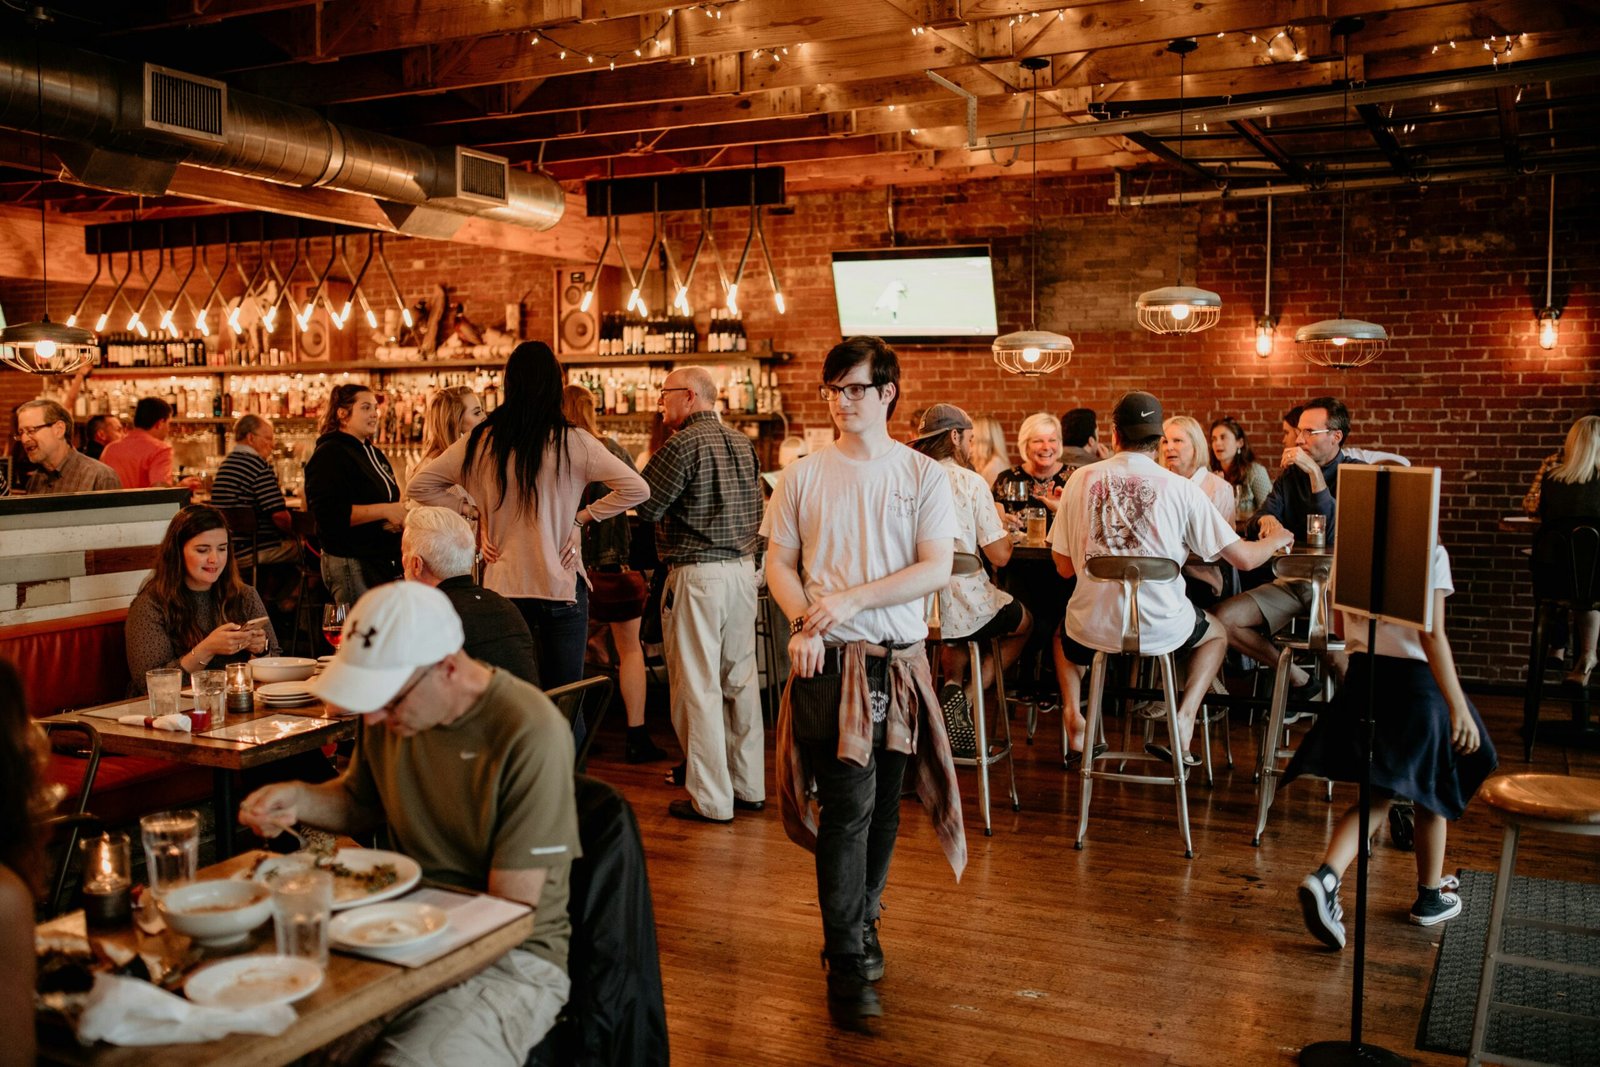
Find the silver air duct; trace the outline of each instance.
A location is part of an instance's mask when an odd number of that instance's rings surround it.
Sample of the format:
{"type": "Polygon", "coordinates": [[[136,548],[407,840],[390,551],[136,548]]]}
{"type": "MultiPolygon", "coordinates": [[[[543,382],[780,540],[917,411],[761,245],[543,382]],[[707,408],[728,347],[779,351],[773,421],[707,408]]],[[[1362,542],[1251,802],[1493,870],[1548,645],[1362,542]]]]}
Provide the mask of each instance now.
{"type": "Polygon", "coordinates": [[[35,42],[20,34],[0,42],[0,127],[34,132],[40,108],[39,88],[42,81],[43,133],[70,143],[61,156],[77,179],[102,187],[158,196],[180,163],[292,186],[328,188],[375,198],[401,231],[447,237],[470,217],[483,217],[543,231],[556,226],[565,211],[565,194],[551,178],[512,169],[506,159],[463,147],[434,147],[328,121],[310,109],[230,89],[225,83],[148,64],[137,65],[43,42],[36,63],[35,42]]]}

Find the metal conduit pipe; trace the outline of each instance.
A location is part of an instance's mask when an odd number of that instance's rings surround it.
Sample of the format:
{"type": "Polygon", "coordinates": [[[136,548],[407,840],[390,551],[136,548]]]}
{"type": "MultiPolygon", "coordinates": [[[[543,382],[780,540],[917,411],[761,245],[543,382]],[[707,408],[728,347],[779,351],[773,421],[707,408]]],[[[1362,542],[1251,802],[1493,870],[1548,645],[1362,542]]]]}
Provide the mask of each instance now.
{"type": "Polygon", "coordinates": [[[423,205],[468,217],[483,217],[543,231],[554,227],[563,215],[566,199],[558,183],[546,176],[508,168],[505,178],[506,203],[476,202],[455,195],[455,148],[438,148],[329,121],[312,110],[229,88],[222,140],[208,143],[144,128],[144,72],[142,66],[14,34],[0,43],[0,127],[33,132],[39,120],[42,87],[43,131],[47,136],[167,162],[179,162],[286,185],[329,188],[402,204],[423,205]]]}

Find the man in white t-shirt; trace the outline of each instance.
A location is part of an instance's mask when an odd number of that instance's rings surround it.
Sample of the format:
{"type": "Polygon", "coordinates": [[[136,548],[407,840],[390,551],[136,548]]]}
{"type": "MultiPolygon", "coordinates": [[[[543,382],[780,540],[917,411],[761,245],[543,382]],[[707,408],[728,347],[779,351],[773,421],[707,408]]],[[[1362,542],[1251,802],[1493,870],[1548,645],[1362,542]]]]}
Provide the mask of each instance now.
{"type": "MultiPolygon", "coordinates": [[[[1011,559],[1013,545],[1000,520],[988,483],[971,468],[970,451],[974,425],[964,410],[954,405],[941,403],[924,410],[911,447],[941,464],[950,479],[958,528],[955,551],[972,557],[981,554],[995,567],[1003,567],[1011,559]]],[[[948,586],[938,594],[946,668],[944,675],[958,689],[967,656],[963,642],[976,641],[982,646],[996,638],[1001,639],[1001,671],[1008,669],[1020,654],[1032,629],[1032,619],[1022,602],[996,586],[982,567],[963,573],[958,566],[948,586]]],[[[974,702],[979,684],[987,686],[994,676],[993,656],[984,652],[981,674],[974,672],[964,687],[969,706],[974,702]]]]}
{"type": "Polygon", "coordinates": [[[909,762],[915,762],[918,788],[958,878],[965,863],[965,843],[953,766],[923,647],[925,598],[950,582],[953,539],[957,536],[949,479],[938,463],[891,439],[887,426],[898,399],[899,365],[894,351],[878,338],[857,336],[828,352],[819,391],[840,434],[832,445],[784,469],[760,531],[768,537],[767,575],[770,592],[790,622],[791,677],[780,714],[777,746],[778,790],[785,829],[791,839],[814,851],[828,971],[828,1009],[837,1025],[860,1031],[883,1010],[873,983],[885,969],[875,926],[898,828],[902,776],[909,762]]]}
{"type": "MultiPolygon", "coordinates": [[[[1292,535],[1281,529],[1257,542],[1244,542],[1195,483],[1161,467],[1155,458],[1164,433],[1160,401],[1146,392],[1129,392],[1119,402],[1113,415],[1114,457],[1077,470],[1065,486],[1052,537],[1052,555],[1063,578],[1072,578],[1094,557],[1103,555],[1161,557],[1182,565],[1192,554],[1208,562],[1221,558],[1241,569],[1253,569],[1293,542],[1292,535]]],[[[1227,650],[1226,632],[1218,621],[1188,600],[1181,579],[1142,584],[1139,597],[1141,646],[1149,654],[1192,652],[1178,714],[1180,736],[1176,739],[1186,763],[1198,762],[1188,754],[1196,715],[1227,650]]],[[[1091,664],[1095,651],[1120,651],[1123,585],[1084,578],[1077,583],[1064,618],[1062,640],[1067,663],[1060,679],[1064,697],[1063,714],[1069,716],[1069,765],[1081,758],[1085,722],[1077,710],[1083,668],[1091,664]]],[[[1150,745],[1152,752],[1170,757],[1164,746],[1150,745]]]]}

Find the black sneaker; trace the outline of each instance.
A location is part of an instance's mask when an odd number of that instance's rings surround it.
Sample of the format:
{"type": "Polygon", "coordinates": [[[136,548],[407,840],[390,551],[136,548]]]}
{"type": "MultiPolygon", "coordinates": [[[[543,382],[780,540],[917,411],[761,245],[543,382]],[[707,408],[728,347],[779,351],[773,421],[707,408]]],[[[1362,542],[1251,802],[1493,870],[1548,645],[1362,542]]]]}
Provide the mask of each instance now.
{"type": "Polygon", "coordinates": [[[1342,908],[1338,896],[1341,880],[1326,864],[1306,876],[1299,889],[1299,896],[1306,928],[1329,948],[1342,949],[1345,945],[1346,938],[1342,918],[1342,908]]]}
{"type": "Polygon", "coordinates": [[[862,956],[825,957],[827,968],[827,1007],[834,1023],[844,1029],[865,1033],[872,1032],[866,1020],[883,1016],[883,1009],[879,995],[865,975],[862,956]]]}
{"type": "Polygon", "coordinates": [[[1419,886],[1417,898],[1410,909],[1409,920],[1412,924],[1423,926],[1432,926],[1449,920],[1459,915],[1462,909],[1462,903],[1459,895],[1446,889],[1442,886],[1431,889],[1419,886]]]}
{"type": "Polygon", "coordinates": [[[878,934],[876,919],[865,923],[863,931],[863,947],[862,968],[864,976],[871,982],[879,981],[885,973],[885,960],[878,934]]]}

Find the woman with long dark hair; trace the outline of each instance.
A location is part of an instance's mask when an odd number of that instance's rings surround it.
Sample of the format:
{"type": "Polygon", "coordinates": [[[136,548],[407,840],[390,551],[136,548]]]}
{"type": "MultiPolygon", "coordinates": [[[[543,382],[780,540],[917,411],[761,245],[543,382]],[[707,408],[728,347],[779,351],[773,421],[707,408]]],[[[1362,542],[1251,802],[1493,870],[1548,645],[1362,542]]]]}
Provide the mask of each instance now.
{"type": "Polygon", "coordinates": [[[315,518],[322,549],[321,574],[336,603],[354,604],[368,588],[401,577],[400,541],[406,513],[390,460],[371,443],[379,425],[378,400],[369,385],[345,382],[331,391],[319,438],[305,469],[305,488],[308,505],[315,518]]]}
{"type": "Polygon", "coordinates": [[[32,1064],[34,1060],[34,900],[44,881],[40,821],[45,815],[40,797],[44,753],[43,738],[28,714],[18,673],[9,661],[0,659],[0,1032],[5,1032],[5,1051],[0,1053],[0,1063],[32,1064]]]}
{"type": "Polygon", "coordinates": [[[526,341],[513,351],[505,367],[503,402],[483,422],[412,477],[407,495],[419,503],[462,511],[464,504],[450,488],[461,485],[477,503],[485,559],[484,586],[512,600],[528,622],[538,650],[541,685],[548,689],[581,679],[588,620],[588,584],[580,552],[584,525],[618,515],[648,498],[646,482],[625,462],[614,457],[592,434],[573,426],[562,412],[563,371],[547,344],[526,341]],[[581,502],[587,485],[603,481],[613,491],[591,504],[581,502]]]}
{"type": "Polygon", "coordinates": [[[1211,454],[1210,469],[1221,476],[1234,489],[1236,525],[1242,526],[1262,503],[1271,490],[1271,479],[1265,467],[1256,460],[1255,453],[1241,424],[1231,416],[1224,416],[1213,421],[1210,427],[1211,454]]]}
{"type": "Polygon", "coordinates": [[[227,663],[244,661],[254,655],[279,653],[278,643],[269,620],[248,628],[245,624],[268,615],[257,590],[242,581],[229,549],[229,533],[221,513],[210,506],[192,505],[181,509],[174,517],[158,549],[154,567],[129,608],[125,634],[131,696],[145,693],[145,671],[176,667],[189,674],[206,669],[220,670],[227,663]]]}

